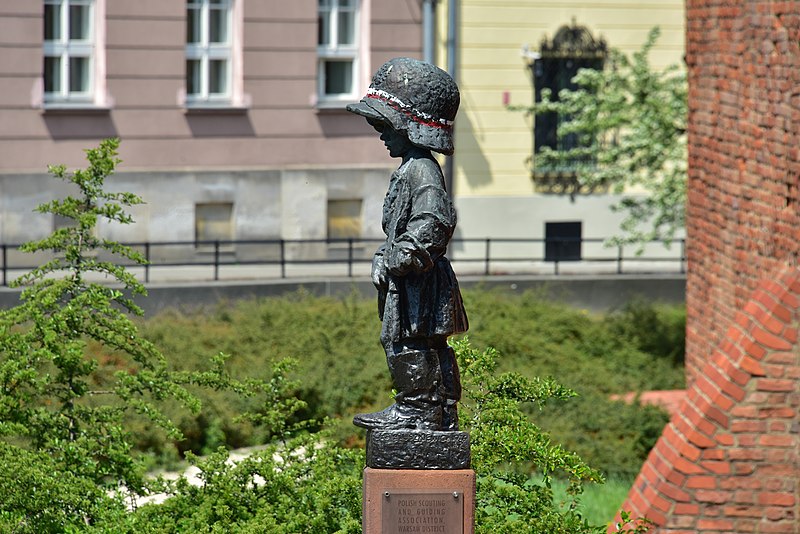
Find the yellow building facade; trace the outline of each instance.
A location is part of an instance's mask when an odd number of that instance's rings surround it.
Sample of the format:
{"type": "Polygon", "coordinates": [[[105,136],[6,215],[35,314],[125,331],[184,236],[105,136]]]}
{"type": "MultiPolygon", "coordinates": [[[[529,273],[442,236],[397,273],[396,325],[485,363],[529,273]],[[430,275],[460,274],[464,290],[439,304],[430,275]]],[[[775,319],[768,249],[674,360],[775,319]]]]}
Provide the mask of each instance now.
{"type": "MultiPolygon", "coordinates": [[[[456,153],[454,160],[453,192],[459,208],[462,232],[470,237],[509,237],[538,238],[543,236],[544,224],[549,220],[583,220],[583,237],[607,237],[617,232],[620,216],[609,209],[614,200],[610,195],[583,195],[575,196],[537,193],[531,176],[530,161],[533,150],[533,118],[521,112],[508,111],[507,104],[525,106],[533,104],[534,92],[530,64],[544,39],[552,39],[558,30],[565,25],[584,26],[595,39],[603,39],[609,48],[616,48],[629,55],[641,48],[651,28],[658,26],[662,33],[650,56],[652,66],[659,68],[682,63],[684,51],[684,4],[682,0],[459,0],[457,19],[457,78],[461,91],[461,106],[456,123],[456,153]]],[[[440,0],[437,11],[437,63],[446,66],[448,1],[440,0]]]]}

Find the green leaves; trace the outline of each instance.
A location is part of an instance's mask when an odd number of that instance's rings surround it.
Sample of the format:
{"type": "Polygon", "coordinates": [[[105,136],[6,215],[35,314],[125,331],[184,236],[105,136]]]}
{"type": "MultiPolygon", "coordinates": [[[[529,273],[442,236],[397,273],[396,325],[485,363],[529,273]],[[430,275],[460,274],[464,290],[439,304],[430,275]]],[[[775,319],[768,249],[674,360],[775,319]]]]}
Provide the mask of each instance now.
{"type": "MultiPolygon", "coordinates": [[[[286,378],[292,364],[285,360],[274,365],[272,374],[268,370],[239,381],[225,367],[227,357],[220,354],[201,368],[184,371],[171,371],[163,354],[151,342],[141,336],[128,314],[142,315],[132,296],[147,294],[143,285],[119,263],[144,264],[144,258],[132,249],[98,235],[98,223],[128,224],[133,221],[124,208],[143,201],[131,193],[107,193],[103,181],[116,170],[118,139],[109,139],[87,152],[89,167],[69,173],[63,165],[49,168],[55,177],[74,183],[80,195],[42,204],[38,211],[57,215],[71,222],[45,238],[23,246],[26,251],[48,254],[49,259],[14,283],[24,286],[20,306],[0,312],[0,473],[14,465],[38,479],[60,509],[55,509],[33,495],[27,500],[14,489],[0,483],[0,526],[23,532],[44,532],[80,529],[107,516],[106,511],[116,510],[106,492],[113,487],[120,496],[144,495],[159,485],[146,477],[143,459],[132,450],[136,439],[129,429],[138,416],[151,432],[158,428],[175,442],[183,438],[176,424],[166,415],[163,407],[177,404],[196,413],[201,405],[194,392],[202,389],[232,392],[240,397],[255,397],[261,408],[240,418],[263,428],[264,434],[287,439],[302,426],[292,422],[293,415],[307,406],[291,394],[299,385],[286,378]],[[118,260],[101,259],[101,252],[118,260]],[[20,461],[8,460],[17,451],[20,461]],[[85,487],[85,497],[76,496],[85,487]]],[[[229,497],[250,491],[239,471],[227,471],[216,476],[207,470],[208,492],[223,491],[229,497]]],[[[221,517],[233,519],[238,505],[229,500],[219,507],[221,517]]],[[[226,441],[219,425],[218,443],[226,441]]],[[[215,470],[216,455],[207,462],[215,470]]]]}
{"type": "Polygon", "coordinates": [[[522,409],[522,403],[534,403],[541,407],[552,399],[565,399],[575,396],[574,392],[560,385],[553,378],[539,379],[530,379],[516,373],[495,373],[498,355],[494,348],[479,352],[471,347],[466,338],[453,343],[459,362],[465,393],[461,405],[462,414],[460,419],[465,429],[471,433],[473,466],[478,472],[493,470],[499,466],[522,462],[531,464],[547,478],[555,472],[560,472],[577,481],[601,481],[602,477],[574,455],[551,443],[549,436],[531,421],[522,409]]]}
{"type": "MultiPolygon", "coordinates": [[[[55,177],[73,183],[80,194],[40,205],[39,212],[55,214],[71,222],[45,238],[25,245],[23,250],[49,255],[44,264],[14,282],[25,287],[20,305],[0,313],[0,434],[11,443],[31,451],[31,460],[44,453],[53,472],[84,484],[95,484],[97,494],[103,487],[120,485],[135,493],[145,489],[142,464],[131,455],[133,439],[123,426],[127,412],[136,412],[174,433],[175,429],[153,402],[169,398],[191,404],[194,397],[167,371],[164,356],[150,343],[141,337],[126,312],[142,313],[129,296],[146,293],[143,285],[119,264],[98,259],[101,250],[139,265],[145,260],[135,252],[115,242],[97,237],[99,220],[125,225],[133,221],[124,208],[142,202],[135,194],[105,192],[104,180],[115,171],[119,141],[111,138],[87,152],[89,167],[69,173],[63,165],[49,168],[55,177]],[[125,372],[109,376],[101,372],[100,361],[88,352],[89,341],[124,355],[125,372]],[[121,290],[97,282],[116,282],[121,290]]],[[[34,521],[28,523],[34,532],[46,527],[34,521]]],[[[92,515],[90,505],[73,513],[92,515]]],[[[0,494],[0,502],[8,496],[0,494]]]]}
{"type": "Polygon", "coordinates": [[[498,352],[490,348],[482,352],[473,349],[466,338],[453,343],[461,371],[464,388],[460,421],[464,429],[470,432],[473,468],[478,476],[478,501],[476,509],[477,532],[570,532],[579,533],[599,531],[585,523],[573,508],[562,512],[555,503],[549,485],[553,474],[570,478],[573,493],[579,493],[584,482],[602,482],[602,477],[575,454],[552,442],[548,434],[536,425],[523,410],[523,404],[532,403],[540,407],[554,399],[566,399],[575,396],[574,392],[560,385],[552,378],[530,379],[516,373],[496,373],[498,352]]]}
{"type": "Polygon", "coordinates": [[[34,452],[0,441],[0,526],[3,532],[14,532],[22,534],[42,534],[68,532],[76,532],[86,527],[86,521],[88,517],[121,509],[121,503],[105,494],[104,490],[91,480],[63,471],[55,460],[45,453],[34,452]]]}
{"type": "Polygon", "coordinates": [[[108,139],[101,142],[98,148],[86,150],[89,167],[69,173],[63,165],[49,166],[49,171],[56,177],[76,185],[81,196],[56,200],[40,205],[36,211],[57,215],[70,222],[66,226],[56,229],[49,237],[23,245],[22,250],[27,252],[50,251],[57,256],[16,281],[14,285],[27,285],[43,281],[47,276],[70,270],[70,278],[80,287],[86,273],[97,273],[117,281],[134,294],[145,294],[145,288],[122,267],[110,262],[97,261],[94,256],[100,251],[105,251],[140,265],[146,263],[141,254],[119,243],[97,238],[97,225],[100,220],[121,224],[130,224],[134,219],[124,211],[126,207],[143,203],[142,199],[130,193],[109,193],[104,190],[105,179],[112,174],[120,160],[116,157],[119,139],[108,139]]]}

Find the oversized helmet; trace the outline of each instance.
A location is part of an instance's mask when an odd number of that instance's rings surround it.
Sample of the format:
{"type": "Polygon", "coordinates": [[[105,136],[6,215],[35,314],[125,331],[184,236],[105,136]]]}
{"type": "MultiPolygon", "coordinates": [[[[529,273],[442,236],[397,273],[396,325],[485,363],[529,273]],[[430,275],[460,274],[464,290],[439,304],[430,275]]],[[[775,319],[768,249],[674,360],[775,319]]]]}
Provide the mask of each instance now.
{"type": "Polygon", "coordinates": [[[414,59],[401,57],[392,59],[381,66],[374,76],[367,92],[360,102],[348,105],[347,110],[373,120],[388,123],[397,130],[405,131],[410,141],[413,145],[449,155],[453,154],[453,124],[460,101],[459,90],[454,80],[444,71],[429,63],[414,59]]]}

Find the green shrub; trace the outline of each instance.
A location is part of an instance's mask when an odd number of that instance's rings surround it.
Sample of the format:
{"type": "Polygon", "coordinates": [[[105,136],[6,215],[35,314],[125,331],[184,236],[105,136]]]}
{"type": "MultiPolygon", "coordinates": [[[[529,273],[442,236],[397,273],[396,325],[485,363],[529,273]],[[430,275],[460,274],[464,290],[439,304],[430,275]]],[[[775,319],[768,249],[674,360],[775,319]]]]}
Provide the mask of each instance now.
{"type": "Polygon", "coordinates": [[[609,327],[614,334],[629,341],[637,348],[642,351],[660,358],[664,358],[676,365],[684,365],[685,345],[686,311],[684,306],[653,305],[640,299],[629,302],[619,313],[614,314],[609,317],[609,327]]]}
{"type": "MultiPolygon", "coordinates": [[[[618,328],[625,315],[598,316],[555,302],[544,300],[535,291],[516,295],[500,291],[467,291],[464,297],[470,314],[472,342],[480,348],[493,347],[502,354],[501,369],[516,370],[528,376],[558,376],[560,382],[581,393],[590,390],[607,393],[681,388],[684,382],[682,366],[641,348],[633,339],[642,339],[649,334],[650,324],[635,323],[625,333],[618,328]]],[[[682,347],[683,330],[675,330],[678,346],[682,347]]],[[[660,347],[660,351],[669,349],[660,347]]]]}
{"type": "MultiPolygon", "coordinates": [[[[480,350],[493,346],[502,355],[498,361],[500,371],[513,371],[530,378],[553,376],[580,395],[577,399],[530,412],[536,420],[607,475],[626,476],[637,471],[666,421],[666,414],[655,408],[623,405],[608,398],[612,394],[683,387],[683,368],[663,353],[646,352],[638,343],[653,331],[652,324],[635,321],[626,326],[626,313],[598,316],[541,299],[535,292],[518,295],[477,289],[463,292],[471,316],[471,343],[480,350]]],[[[341,442],[363,445],[363,436],[348,421],[354,413],[383,408],[391,401],[391,385],[378,339],[380,324],[376,317],[374,301],[351,295],[346,298],[315,297],[301,292],[284,297],[228,303],[197,313],[166,312],[141,324],[143,335],[155,342],[166,353],[180,355],[173,364],[181,369],[199,369],[219,350],[229,353],[228,368],[235,377],[252,376],[276,359],[291,357],[299,359],[295,377],[301,385],[294,391],[309,407],[297,416],[304,418],[337,417],[334,434],[341,442]]],[[[188,438],[177,447],[199,453],[216,448],[221,438],[230,447],[258,444],[270,438],[254,427],[231,424],[234,414],[255,408],[253,403],[230,392],[196,392],[210,410],[197,417],[180,410],[166,411],[188,438]]],[[[149,440],[140,444],[163,455],[174,449],[167,440],[149,440]]],[[[683,313],[679,307],[649,307],[660,317],[681,317],[683,313]]],[[[662,320],[663,330],[671,332],[680,347],[679,327],[662,320]]],[[[648,308],[641,304],[635,317],[646,315],[648,308]]]]}
{"type": "Polygon", "coordinates": [[[616,478],[633,478],[638,474],[644,461],[668,422],[669,416],[662,408],[654,406],[643,406],[610,400],[607,396],[593,392],[585,392],[576,398],[564,403],[553,403],[541,410],[532,412],[533,419],[539,424],[549,429],[554,439],[590,462],[606,476],[616,478]]]}
{"type": "MultiPolygon", "coordinates": [[[[144,505],[131,514],[114,514],[97,522],[89,531],[106,533],[183,532],[357,533],[361,532],[361,474],[364,458],[363,451],[342,448],[325,432],[293,438],[271,445],[234,465],[229,464],[227,453],[221,450],[204,459],[190,458],[200,469],[202,486],[191,485],[182,479],[166,486],[172,497],[162,504],[144,505]]],[[[597,534],[606,532],[606,525],[591,525],[582,515],[575,497],[587,482],[601,482],[600,476],[577,456],[552,441],[548,435],[528,418],[522,409],[522,404],[531,402],[543,406],[555,399],[568,399],[574,394],[551,379],[528,379],[517,374],[497,372],[497,354],[494,350],[476,351],[464,340],[455,345],[464,380],[464,400],[461,406],[462,426],[471,433],[473,464],[477,477],[476,512],[476,533],[597,534]],[[564,507],[557,501],[551,486],[552,477],[560,474],[570,479],[571,485],[565,499],[569,504],[564,507]],[[536,474],[532,476],[527,471],[532,465],[536,474]]]]}
{"type": "Polygon", "coordinates": [[[131,458],[131,441],[121,423],[125,412],[136,413],[175,436],[175,429],[153,403],[168,397],[194,407],[194,399],[166,370],[163,355],[141,336],[125,312],[142,313],[126,295],[144,294],[144,287],[121,266],[99,259],[98,251],[110,253],[139,264],[145,260],[131,249],[96,236],[95,228],[99,219],[126,225],[132,221],[123,208],[142,202],[133,194],[104,192],[104,180],[115,170],[118,141],[111,139],[86,152],[90,167],[68,174],[63,166],[50,167],[52,174],[73,184],[79,195],[41,205],[37,210],[62,216],[71,222],[46,238],[22,246],[26,252],[50,251],[51,259],[14,283],[25,286],[20,306],[0,312],[0,436],[50,457],[63,472],[101,484],[121,484],[135,492],[143,488],[142,468],[131,458]],[[124,355],[124,370],[113,374],[98,373],[99,361],[86,351],[89,338],[124,355]],[[90,281],[99,275],[118,283],[122,290],[90,281]]]}
{"type": "Polygon", "coordinates": [[[0,531],[24,534],[47,534],[78,530],[86,525],[86,518],[94,518],[113,511],[120,512],[124,509],[121,502],[108,496],[103,488],[93,480],[64,470],[62,465],[48,454],[29,450],[0,441],[0,531]]]}
{"type": "MultiPolygon", "coordinates": [[[[378,340],[380,324],[376,318],[374,302],[364,300],[353,295],[344,299],[316,298],[303,291],[285,297],[236,302],[195,313],[165,312],[143,323],[142,332],[166,353],[180,355],[171,362],[174,370],[200,369],[219,350],[231,355],[225,367],[236,377],[259,377],[273,362],[289,357],[296,359],[298,364],[294,376],[298,384],[293,393],[307,403],[307,408],[298,412],[297,419],[347,418],[357,411],[386,403],[391,385],[385,366],[383,352],[378,340]]],[[[166,411],[188,439],[177,444],[181,452],[188,450],[198,454],[217,445],[208,441],[208,423],[214,421],[229,447],[247,446],[267,442],[270,436],[255,427],[232,423],[235,414],[256,408],[251,401],[226,391],[194,391],[208,409],[201,415],[188,414],[176,406],[166,411]]],[[[352,436],[355,429],[347,422],[337,425],[337,435],[344,440],[352,436]]],[[[142,444],[155,451],[167,450],[172,446],[162,439],[142,444]]]]}
{"type": "MultiPolygon", "coordinates": [[[[659,352],[649,352],[639,346],[638,340],[648,339],[653,323],[635,322],[629,326],[625,322],[626,315],[594,316],[580,310],[543,300],[533,293],[516,296],[497,291],[465,292],[471,316],[471,341],[478,348],[494,347],[502,356],[498,364],[502,370],[513,370],[529,377],[554,376],[579,396],[567,402],[553,402],[541,409],[531,407],[529,412],[536,422],[551,432],[553,438],[575,452],[607,476],[622,477],[635,476],[668,420],[668,415],[658,407],[631,405],[609,399],[612,394],[682,388],[684,384],[683,366],[663,355],[667,348],[659,347],[659,352]]],[[[682,308],[637,304],[635,317],[650,315],[670,318],[683,316],[682,308]]],[[[672,331],[680,348],[683,341],[678,325],[661,319],[662,331],[672,331]]]]}
{"type": "Polygon", "coordinates": [[[362,451],[343,449],[333,444],[325,444],[324,435],[306,435],[268,446],[233,465],[228,460],[228,453],[223,448],[203,459],[190,456],[191,461],[199,468],[202,485],[191,485],[183,478],[165,487],[173,495],[162,504],[147,504],[128,514],[116,514],[94,525],[88,532],[119,534],[208,532],[221,533],[272,533],[353,534],[361,532],[361,472],[364,468],[362,451]]]}
{"type": "Polygon", "coordinates": [[[166,401],[197,411],[200,402],[186,387],[231,391],[240,397],[259,396],[263,409],[249,415],[247,419],[271,432],[285,432],[291,425],[286,419],[303,406],[301,401],[284,395],[292,385],[284,379],[284,364],[272,362],[268,380],[234,380],[224,367],[225,357],[217,353],[202,369],[171,371],[162,353],[139,332],[127,313],[142,314],[130,296],[146,293],[144,288],[124,267],[100,258],[107,254],[124,262],[143,263],[145,258],[129,248],[97,236],[98,220],[127,225],[133,221],[124,209],[142,201],[131,193],[107,193],[103,181],[116,170],[118,140],[110,139],[87,151],[88,167],[69,174],[62,165],[49,168],[56,178],[70,182],[77,194],[42,205],[37,210],[61,216],[71,223],[54,231],[49,237],[22,246],[27,252],[47,252],[50,259],[14,283],[25,286],[18,306],[0,312],[0,459],[3,472],[16,473],[31,484],[26,487],[0,486],[0,519],[9,530],[46,532],[73,524],[92,524],[108,509],[107,489],[131,498],[148,492],[151,484],[145,476],[145,464],[134,451],[132,419],[142,421],[152,437],[155,428],[166,438],[181,439],[180,433],[161,407],[166,401]],[[99,279],[115,283],[116,287],[94,281],[99,279]],[[29,497],[19,494],[28,489],[29,497]]]}
{"type": "Polygon", "coordinates": [[[463,340],[454,345],[461,370],[464,389],[460,418],[462,428],[470,433],[473,470],[477,472],[477,488],[475,519],[476,531],[480,533],[509,532],[547,532],[578,533],[604,531],[589,526],[573,506],[562,511],[555,503],[551,485],[553,475],[566,476],[571,481],[570,493],[579,494],[585,482],[602,482],[601,476],[580,458],[552,441],[549,435],[532,421],[521,408],[523,403],[532,403],[541,407],[554,400],[572,398],[574,393],[550,379],[526,378],[516,372],[497,373],[498,353],[491,348],[480,353],[463,340]]]}

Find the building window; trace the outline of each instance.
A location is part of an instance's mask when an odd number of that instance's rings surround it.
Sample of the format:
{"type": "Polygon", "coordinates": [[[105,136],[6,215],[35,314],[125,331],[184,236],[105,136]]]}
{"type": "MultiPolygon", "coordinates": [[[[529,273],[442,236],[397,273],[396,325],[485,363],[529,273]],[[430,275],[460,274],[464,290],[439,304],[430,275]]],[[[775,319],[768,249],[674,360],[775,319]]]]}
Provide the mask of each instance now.
{"type": "Polygon", "coordinates": [[[234,90],[233,85],[234,56],[233,49],[234,35],[233,6],[234,0],[186,0],[186,105],[221,104],[230,105],[233,101],[234,90]]]}
{"type": "MultiPolygon", "coordinates": [[[[197,246],[202,250],[209,248],[212,243],[217,241],[228,242],[234,240],[233,207],[233,203],[225,202],[216,202],[212,203],[199,203],[195,205],[195,241],[197,246]]],[[[230,250],[233,246],[229,243],[225,243],[221,250],[230,250]]]]}
{"type": "Polygon", "coordinates": [[[582,252],[582,224],[579,220],[578,222],[545,222],[545,261],[581,261],[582,252]]]}
{"type": "MultiPolygon", "coordinates": [[[[541,44],[539,56],[531,65],[535,98],[535,102],[541,102],[543,91],[549,91],[551,101],[559,101],[559,91],[578,89],[572,80],[580,69],[587,68],[599,70],[603,68],[607,52],[607,45],[603,39],[595,40],[585,27],[576,25],[574,21],[571,26],[562,26],[551,41],[545,38],[541,44]]],[[[558,131],[560,125],[569,120],[569,117],[559,116],[555,113],[536,114],[534,130],[534,178],[541,180],[575,180],[574,166],[581,162],[569,162],[556,168],[549,168],[536,161],[536,155],[545,147],[555,150],[566,151],[576,147],[578,143],[577,137],[573,135],[562,136],[559,140],[558,131]]]]}
{"type": "Polygon", "coordinates": [[[95,0],[44,0],[44,57],[43,74],[45,103],[94,103],[96,91],[95,82],[97,69],[96,46],[97,26],[95,18],[95,0]]]}
{"type": "Polygon", "coordinates": [[[359,16],[358,0],[318,0],[318,96],[320,105],[349,102],[358,96],[359,16]]]}
{"type": "Polygon", "coordinates": [[[327,234],[329,239],[351,239],[360,238],[362,233],[362,200],[358,199],[350,200],[329,200],[327,207],[327,234]]]}

